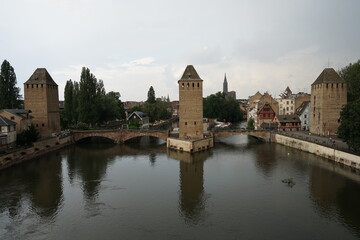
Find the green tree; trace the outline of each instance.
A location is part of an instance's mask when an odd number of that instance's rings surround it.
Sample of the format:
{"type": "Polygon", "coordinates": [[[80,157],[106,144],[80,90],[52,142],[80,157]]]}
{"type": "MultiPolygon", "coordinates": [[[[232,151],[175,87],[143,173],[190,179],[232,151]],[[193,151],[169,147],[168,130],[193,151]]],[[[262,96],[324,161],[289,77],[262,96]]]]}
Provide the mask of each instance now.
{"type": "Polygon", "coordinates": [[[74,106],[74,85],[72,81],[73,80],[68,80],[66,83],[64,91],[64,111],[62,116],[62,120],[63,120],[65,125],[71,124],[74,123],[74,113],[75,115],[74,106]]]}
{"type": "Polygon", "coordinates": [[[167,119],[171,117],[171,106],[169,102],[167,102],[165,98],[157,98],[154,103],[149,103],[147,100],[141,107],[141,111],[147,114],[148,117],[150,122],[154,122],[154,121],[167,119]]]}
{"type": "Polygon", "coordinates": [[[17,144],[20,145],[28,145],[32,143],[37,141],[40,137],[40,134],[36,128],[31,124],[28,129],[24,130],[19,134],[17,136],[17,144]]]}
{"type": "Polygon", "coordinates": [[[73,86],[73,107],[72,105],[73,112],[72,117],[73,115],[73,122],[78,122],[78,118],[79,112],[78,114],[79,98],[79,93],[80,89],[79,84],[78,82],[74,81],[73,86]]]}
{"type": "Polygon", "coordinates": [[[145,101],[151,104],[155,103],[156,101],[155,92],[152,86],[150,86],[150,87],[147,94],[147,101],[145,101]]]}
{"type": "Polygon", "coordinates": [[[356,151],[360,149],[360,134],[359,136],[360,130],[360,98],[358,98],[358,99],[352,102],[350,102],[342,108],[340,119],[341,123],[338,129],[338,136],[345,141],[352,150],[356,150],[356,151]]]}
{"type": "Polygon", "coordinates": [[[251,116],[247,123],[247,130],[254,130],[255,129],[254,124],[254,120],[251,116]]]}
{"type": "Polygon", "coordinates": [[[81,73],[79,86],[78,107],[78,121],[90,124],[94,124],[98,122],[98,115],[97,111],[98,101],[97,103],[98,97],[99,88],[96,77],[92,74],[88,68],[83,67],[81,73]]]}
{"type": "Polygon", "coordinates": [[[340,116],[340,125],[338,129],[338,133],[339,137],[345,141],[351,149],[356,150],[360,150],[360,134],[359,136],[360,128],[360,59],[355,63],[351,63],[347,66],[343,68],[339,71],[339,75],[347,82],[348,90],[348,94],[347,98],[348,102],[342,109],[340,116]]]}
{"type": "Polygon", "coordinates": [[[347,82],[348,90],[348,102],[350,102],[354,101],[359,98],[360,98],[360,60],[359,60],[355,63],[351,63],[347,66],[343,68],[339,71],[339,75],[347,82]]]}
{"type": "Polygon", "coordinates": [[[113,120],[121,119],[125,118],[125,112],[123,104],[120,99],[120,93],[111,91],[105,95],[101,95],[101,103],[100,107],[99,112],[100,117],[99,122],[104,123],[102,122],[107,122],[113,120]]]}
{"type": "Polygon", "coordinates": [[[15,85],[17,84],[16,75],[14,71],[14,69],[7,60],[4,60],[1,66],[0,79],[0,109],[8,108],[10,109],[19,108],[20,104],[19,99],[22,97],[19,95],[20,89],[15,85]]]}
{"type": "Polygon", "coordinates": [[[243,116],[241,111],[240,110],[239,104],[235,99],[231,98],[226,98],[225,94],[220,92],[219,92],[215,94],[212,94],[204,99],[203,104],[203,111],[204,117],[213,118],[218,118],[219,120],[233,122],[238,122],[242,120],[243,116]]]}

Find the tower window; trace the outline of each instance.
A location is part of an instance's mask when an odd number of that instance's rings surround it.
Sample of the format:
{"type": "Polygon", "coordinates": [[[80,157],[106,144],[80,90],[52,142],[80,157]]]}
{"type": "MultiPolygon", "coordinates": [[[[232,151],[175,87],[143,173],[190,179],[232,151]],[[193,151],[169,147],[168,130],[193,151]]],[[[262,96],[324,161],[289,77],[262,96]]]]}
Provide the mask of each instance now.
{"type": "Polygon", "coordinates": [[[196,121],[194,121],[194,125],[196,125],[196,121]]]}
{"type": "Polygon", "coordinates": [[[189,87],[189,83],[187,83],[186,87],[188,88],[189,87]]]}
{"type": "Polygon", "coordinates": [[[185,125],[187,125],[187,122],[185,122],[185,125]]]}
{"type": "Polygon", "coordinates": [[[43,88],[43,84],[41,84],[41,88],[43,88]]]}
{"type": "Polygon", "coordinates": [[[195,84],[193,82],[192,85],[193,89],[195,86],[195,84]]]}
{"type": "Polygon", "coordinates": [[[201,84],[197,83],[197,87],[200,87],[200,85],[201,84]]]}
{"type": "Polygon", "coordinates": [[[182,88],[184,88],[184,83],[182,83],[182,88]]]}

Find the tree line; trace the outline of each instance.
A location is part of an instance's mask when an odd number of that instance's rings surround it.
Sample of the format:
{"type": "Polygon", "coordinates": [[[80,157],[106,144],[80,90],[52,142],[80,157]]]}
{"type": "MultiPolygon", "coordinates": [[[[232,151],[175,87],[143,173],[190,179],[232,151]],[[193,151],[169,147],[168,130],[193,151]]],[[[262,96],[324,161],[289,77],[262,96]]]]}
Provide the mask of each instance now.
{"type": "Polygon", "coordinates": [[[152,123],[159,120],[163,120],[171,118],[172,113],[172,109],[169,97],[164,97],[156,98],[155,90],[154,90],[153,86],[150,86],[150,87],[147,94],[147,99],[142,105],[135,107],[130,110],[131,112],[136,111],[140,111],[146,114],[149,118],[149,122],[152,123]]]}
{"type": "Polygon", "coordinates": [[[351,149],[356,151],[360,149],[360,59],[356,63],[351,63],[347,66],[339,70],[339,75],[347,82],[347,103],[342,109],[340,116],[340,125],[338,129],[338,136],[346,142],[351,149]]]}
{"type": "Polygon", "coordinates": [[[217,92],[219,93],[213,94],[203,99],[203,113],[204,117],[211,118],[216,118],[220,120],[221,121],[228,122],[232,122],[232,123],[241,121],[243,118],[243,114],[240,109],[239,104],[236,100],[230,97],[227,97],[225,93],[217,92]]]}
{"type": "Polygon", "coordinates": [[[104,86],[103,81],[98,79],[92,74],[88,68],[83,67],[81,73],[79,82],[68,80],[66,83],[64,91],[64,109],[61,114],[61,123],[63,128],[82,126],[84,125],[93,126],[115,120],[120,120],[125,118],[125,112],[123,104],[120,98],[120,93],[112,91],[106,93],[104,86]]]}
{"type": "Polygon", "coordinates": [[[0,80],[0,109],[11,109],[20,108],[21,104],[20,102],[22,97],[19,93],[20,93],[20,88],[16,87],[17,83],[16,75],[14,69],[7,60],[4,60],[2,64],[1,63],[0,80]]]}

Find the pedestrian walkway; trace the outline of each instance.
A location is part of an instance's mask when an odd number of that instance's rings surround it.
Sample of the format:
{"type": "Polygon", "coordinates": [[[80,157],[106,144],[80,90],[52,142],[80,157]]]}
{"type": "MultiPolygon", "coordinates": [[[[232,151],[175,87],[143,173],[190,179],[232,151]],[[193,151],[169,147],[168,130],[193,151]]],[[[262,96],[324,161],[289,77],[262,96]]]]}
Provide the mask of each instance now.
{"type": "Polygon", "coordinates": [[[338,138],[333,136],[329,137],[316,135],[311,133],[307,131],[298,131],[284,132],[285,131],[277,133],[288,136],[307,141],[316,143],[325,146],[340,150],[351,153],[355,154],[360,155],[360,153],[358,152],[351,151],[348,146],[347,143],[338,138]]]}

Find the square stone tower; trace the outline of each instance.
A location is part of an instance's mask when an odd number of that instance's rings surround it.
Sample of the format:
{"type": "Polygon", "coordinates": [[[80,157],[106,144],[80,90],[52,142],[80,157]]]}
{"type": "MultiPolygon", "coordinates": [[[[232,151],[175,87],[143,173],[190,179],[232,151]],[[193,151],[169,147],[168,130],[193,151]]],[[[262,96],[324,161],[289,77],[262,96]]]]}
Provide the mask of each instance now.
{"type": "Polygon", "coordinates": [[[59,108],[58,85],[54,81],[50,75],[45,68],[38,68],[24,84],[24,105],[25,109],[31,110],[33,118],[31,122],[40,133],[42,137],[50,136],[53,133],[60,133],[60,117],[59,108]]]}
{"type": "Polygon", "coordinates": [[[203,80],[199,76],[195,69],[192,65],[188,65],[185,70],[181,78],[178,82],[179,88],[179,138],[188,139],[203,139],[203,80]]]}
{"type": "Polygon", "coordinates": [[[333,135],[336,133],[340,123],[340,113],[342,108],[347,102],[347,86],[345,80],[340,77],[336,71],[332,68],[325,68],[315,81],[311,86],[311,97],[310,124],[310,132],[315,134],[326,135],[333,135]]]}

